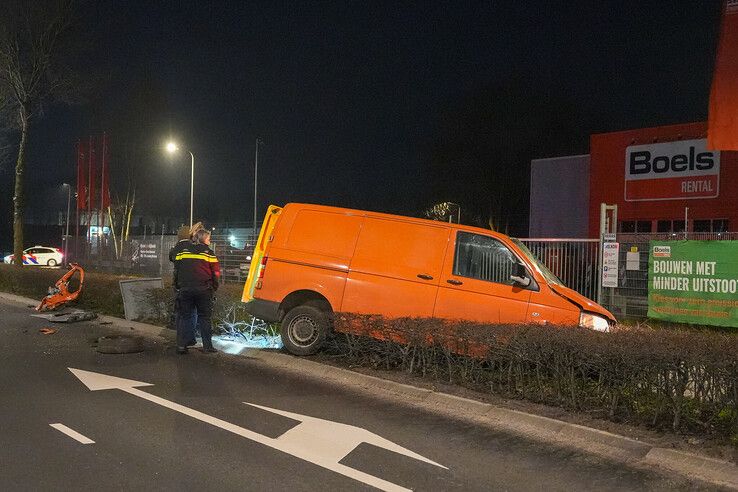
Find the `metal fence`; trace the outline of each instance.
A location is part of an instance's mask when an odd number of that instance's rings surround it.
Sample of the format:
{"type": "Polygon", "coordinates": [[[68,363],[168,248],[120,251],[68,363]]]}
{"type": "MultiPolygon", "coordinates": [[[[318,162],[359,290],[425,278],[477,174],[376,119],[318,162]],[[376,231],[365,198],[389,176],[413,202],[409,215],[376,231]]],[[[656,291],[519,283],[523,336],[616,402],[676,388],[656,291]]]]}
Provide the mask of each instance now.
{"type": "MultiPolygon", "coordinates": [[[[525,238],[521,240],[566,286],[603,305],[619,318],[628,317],[646,317],[648,309],[648,276],[649,244],[651,240],[667,241],[672,240],[738,240],[738,232],[718,233],[681,233],[617,234],[619,245],[618,288],[600,288],[601,276],[600,239],[525,238]]],[[[136,274],[166,278],[172,275],[173,265],[168,259],[168,253],[177,241],[176,235],[161,235],[155,236],[136,236],[115,247],[110,239],[96,239],[90,242],[81,237],[75,242],[70,243],[70,258],[84,266],[116,273],[136,274]]],[[[251,232],[225,230],[224,234],[212,234],[211,247],[220,260],[223,283],[244,283],[249,270],[255,237],[251,232]]]]}
{"type": "MultiPolygon", "coordinates": [[[[173,272],[173,263],[168,260],[169,251],[178,241],[177,236],[170,234],[138,236],[129,237],[126,241],[114,243],[110,237],[94,237],[90,240],[84,237],[70,238],[69,255],[70,261],[79,263],[86,268],[120,274],[128,274],[169,278],[173,272]]],[[[251,234],[229,234],[211,235],[211,248],[219,259],[221,270],[221,279],[224,283],[245,281],[250,264],[254,241],[251,234]]]]}
{"type": "Polygon", "coordinates": [[[245,282],[249,269],[253,252],[255,240],[253,236],[249,234],[237,235],[239,234],[228,234],[226,235],[213,235],[211,238],[211,248],[219,259],[221,271],[221,278],[224,283],[235,282],[245,282]]]}
{"type": "Polygon", "coordinates": [[[88,238],[84,237],[70,237],[70,243],[68,248],[69,261],[78,263],[86,268],[120,274],[128,274],[161,277],[171,275],[173,268],[168,259],[168,253],[177,241],[176,235],[162,235],[132,236],[123,241],[115,241],[110,237],[104,236],[88,238]]]}
{"type": "Polygon", "coordinates": [[[599,255],[600,241],[596,239],[569,239],[547,238],[527,238],[521,240],[541,262],[545,264],[566,286],[593,300],[597,299],[600,278],[599,271],[600,256],[599,255]]]}

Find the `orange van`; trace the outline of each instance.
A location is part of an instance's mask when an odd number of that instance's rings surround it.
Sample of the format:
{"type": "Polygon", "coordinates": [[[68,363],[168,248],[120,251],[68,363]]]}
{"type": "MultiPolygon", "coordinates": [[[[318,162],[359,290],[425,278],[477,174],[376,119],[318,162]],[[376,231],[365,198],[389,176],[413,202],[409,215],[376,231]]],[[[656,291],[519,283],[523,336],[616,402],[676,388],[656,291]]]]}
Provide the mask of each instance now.
{"type": "Polygon", "coordinates": [[[386,317],[429,317],[466,320],[487,323],[536,323],[573,326],[578,325],[605,332],[616,321],[609,311],[565,286],[518,240],[488,230],[442,222],[325,206],[293,203],[283,207],[269,206],[257,244],[242,297],[249,314],[269,322],[280,322],[282,342],[291,353],[299,355],[313,354],[320,348],[332,326],[332,317],[335,312],[382,315],[386,317]]]}

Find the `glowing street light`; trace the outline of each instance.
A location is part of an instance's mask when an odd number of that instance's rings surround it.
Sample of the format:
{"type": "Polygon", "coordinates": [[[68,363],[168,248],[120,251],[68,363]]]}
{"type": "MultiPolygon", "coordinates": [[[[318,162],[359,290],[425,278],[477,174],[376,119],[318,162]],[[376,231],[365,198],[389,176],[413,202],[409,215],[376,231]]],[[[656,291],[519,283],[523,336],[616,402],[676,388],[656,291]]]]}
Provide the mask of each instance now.
{"type": "MultiPolygon", "coordinates": [[[[193,224],[193,213],[194,191],[194,155],[191,151],[187,151],[191,157],[191,182],[190,205],[190,228],[193,224]]],[[[168,141],[165,146],[166,151],[170,154],[175,154],[179,149],[178,145],[172,141],[168,141]]]]}

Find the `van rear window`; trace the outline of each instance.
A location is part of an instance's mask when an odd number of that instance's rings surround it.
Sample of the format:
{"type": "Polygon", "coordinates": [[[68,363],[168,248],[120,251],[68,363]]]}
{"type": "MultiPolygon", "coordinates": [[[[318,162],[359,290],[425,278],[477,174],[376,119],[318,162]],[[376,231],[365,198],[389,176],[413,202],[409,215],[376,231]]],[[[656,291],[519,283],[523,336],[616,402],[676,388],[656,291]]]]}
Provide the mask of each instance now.
{"type": "Polygon", "coordinates": [[[359,216],[312,210],[301,210],[297,215],[291,229],[286,243],[286,247],[293,250],[322,254],[327,256],[345,258],[351,257],[354,249],[363,217],[359,216]]]}

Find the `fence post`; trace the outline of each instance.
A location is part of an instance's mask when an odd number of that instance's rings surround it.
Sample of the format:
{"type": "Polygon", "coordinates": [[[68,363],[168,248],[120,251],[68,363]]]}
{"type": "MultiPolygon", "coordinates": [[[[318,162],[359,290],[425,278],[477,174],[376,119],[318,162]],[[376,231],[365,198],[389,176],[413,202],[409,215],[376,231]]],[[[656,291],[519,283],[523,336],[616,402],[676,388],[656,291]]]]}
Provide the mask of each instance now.
{"type": "Polygon", "coordinates": [[[163,248],[164,243],[164,239],[163,239],[165,227],[163,223],[162,223],[160,240],[159,261],[160,265],[159,266],[159,277],[162,277],[163,273],[163,266],[164,246],[163,248]]]}
{"type": "Polygon", "coordinates": [[[615,233],[617,230],[617,204],[613,205],[609,205],[603,202],[600,207],[600,219],[599,242],[598,264],[597,287],[597,302],[602,305],[603,303],[602,281],[603,273],[603,257],[604,235],[610,233],[615,233]],[[608,211],[612,213],[612,220],[608,216],[608,211]]]}

